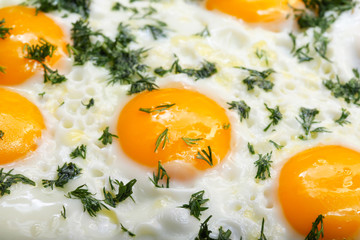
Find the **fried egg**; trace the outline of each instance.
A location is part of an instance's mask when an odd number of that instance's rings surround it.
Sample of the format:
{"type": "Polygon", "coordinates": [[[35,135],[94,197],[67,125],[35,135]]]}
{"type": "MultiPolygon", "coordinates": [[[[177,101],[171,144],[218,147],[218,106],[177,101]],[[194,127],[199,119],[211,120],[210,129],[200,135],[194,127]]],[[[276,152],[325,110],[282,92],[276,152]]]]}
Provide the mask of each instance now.
{"type": "MultiPolygon", "coordinates": [[[[324,81],[337,78],[343,82],[355,77],[360,58],[357,30],[360,25],[359,8],[343,12],[330,28],[322,33],[328,42],[326,59],[318,55],[314,45],[309,44],[307,53],[313,60],[300,63],[293,50],[305,45],[314,37],[314,31],[298,29],[293,9],[304,9],[303,1],[257,1],[243,0],[219,1],[215,0],[197,1],[175,0],[167,1],[91,0],[89,17],[83,23],[93,31],[88,40],[100,47],[99,56],[108,50],[106,43],[118,38],[118,33],[122,28],[125,41],[111,47],[137,51],[138,55],[126,55],[127,62],[108,62],[100,57],[79,63],[74,35],[76,22],[87,16],[65,10],[36,11],[36,3],[21,7],[16,0],[0,1],[0,20],[9,31],[0,42],[0,136],[0,169],[11,174],[21,174],[34,181],[34,185],[17,182],[0,195],[0,239],[180,239],[195,239],[205,223],[214,239],[226,231],[231,239],[305,239],[319,215],[323,215],[324,239],[360,239],[359,172],[360,147],[359,110],[357,105],[335,97],[324,85],[324,81]],[[53,55],[45,58],[44,64],[64,75],[66,81],[55,84],[43,81],[43,66],[40,62],[26,58],[26,47],[41,43],[42,38],[55,47],[53,55]],[[111,205],[106,199],[106,193],[133,181],[131,196],[111,205]],[[111,71],[141,59],[141,63],[125,74],[134,78],[123,84],[115,81],[111,71]],[[53,183],[59,176],[59,169],[69,163],[76,164],[80,172],[62,185],[53,183]],[[86,189],[93,202],[99,202],[98,209],[91,213],[87,207],[92,204],[70,194],[78,188],[86,189]],[[194,213],[188,205],[194,194],[202,194],[199,213],[194,213]],[[148,84],[149,90],[138,92],[133,79],[140,79],[137,84],[148,84]],[[254,75],[266,74],[266,86],[256,82],[254,75]],[[267,159],[272,163],[259,174],[259,165],[267,159]],[[281,115],[276,123],[271,116],[277,108],[281,115]],[[350,115],[339,121],[346,110],[350,115]],[[289,36],[290,32],[297,36],[295,41],[289,36]],[[314,111],[310,117],[303,111],[314,111]]],[[[0,194],[3,185],[0,178],[0,194]]]]}

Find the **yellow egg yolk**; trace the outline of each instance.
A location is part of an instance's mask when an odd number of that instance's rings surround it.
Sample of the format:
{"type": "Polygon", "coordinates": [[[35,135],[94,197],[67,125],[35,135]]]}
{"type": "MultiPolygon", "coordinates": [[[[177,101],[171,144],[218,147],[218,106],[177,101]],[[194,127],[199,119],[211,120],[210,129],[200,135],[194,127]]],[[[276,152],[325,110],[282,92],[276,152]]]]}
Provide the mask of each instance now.
{"type": "Polygon", "coordinates": [[[290,9],[289,5],[293,6],[297,6],[300,4],[300,0],[206,0],[206,8],[210,10],[216,9],[227,14],[234,16],[238,18],[242,19],[247,22],[254,23],[269,22],[277,20],[285,20],[286,16],[290,13],[290,9]]]}
{"type": "Polygon", "coordinates": [[[60,58],[60,57],[65,55],[66,47],[66,43],[63,31],[53,20],[41,12],[36,13],[35,8],[30,8],[22,6],[12,6],[0,9],[0,20],[5,19],[4,27],[10,28],[10,35],[6,35],[6,39],[0,39],[0,66],[5,68],[5,73],[0,73],[0,85],[14,85],[22,83],[32,76],[38,71],[42,69],[41,65],[35,61],[24,58],[27,54],[24,50],[24,44],[34,45],[39,44],[39,40],[42,38],[53,45],[57,47],[52,57],[46,60],[46,64],[53,66],[60,58]]]}
{"type": "MultiPolygon", "coordinates": [[[[133,160],[145,166],[152,167],[157,167],[158,161],[164,164],[171,162],[183,166],[191,166],[195,169],[200,170],[204,170],[212,167],[208,162],[202,159],[198,154],[201,154],[205,159],[209,160],[203,150],[209,155],[211,154],[212,162],[213,166],[219,163],[225,156],[229,150],[230,146],[230,137],[229,120],[224,109],[211,99],[197,92],[183,89],[162,89],[154,91],[141,93],[131,100],[123,109],[120,114],[117,126],[118,134],[121,146],[125,153],[133,160]]],[[[186,178],[192,176],[174,176],[181,178],[186,178]]]]}
{"type": "Polygon", "coordinates": [[[311,231],[312,224],[321,213],[324,217],[324,239],[354,239],[354,235],[358,234],[360,227],[360,153],[350,149],[340,146],[320,146],[301,152],[289,159],[282,169],[280,174],[278,196],[286,218],[296,231],[305,236],[311,231]]]}
{"type": "Polygon", "coordinates": [[[10,163],[24,156],[31,151],[34,151],[37,147],[36,140],[41,136],[41,132],[45,127],[43,118],[38,108],[24,97],[16,93],[0,88],[0,126],[1,136],[0,143],[0,164],[10,163]]]}

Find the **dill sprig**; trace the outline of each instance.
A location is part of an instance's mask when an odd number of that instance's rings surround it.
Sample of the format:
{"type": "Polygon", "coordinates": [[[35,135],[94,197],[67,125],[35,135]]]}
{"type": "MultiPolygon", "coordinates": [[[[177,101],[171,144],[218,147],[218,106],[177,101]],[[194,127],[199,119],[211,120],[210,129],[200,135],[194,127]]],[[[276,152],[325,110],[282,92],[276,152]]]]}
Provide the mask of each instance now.
{"type": "Polygon", "coordinates": [[[277,125],[282,118],[282,115],[280,111],[279,106],[277,106],[274,108],[273,109],[268,107],[267,104],[264,104],[266,108],[270,113],[269,119],[271,120],[271,121],[264,130],[265,132],[272,126],[273,126],[277,125]]]}
{"type": "Polygon", "coordinates": [[[66,184],[70,181],[69,180],[73,179],[77,176],[81,174],[81,168],[77,167],[77,165],[71,162],[69,163],[64,163],[64,164],[60,169],[60,166],[59,165],[57,170],[58,174],[58,178],[55,180],[47,180],[43,179],[42,182],[44,188],[51,187],[52,190],[54,186],[63,188],[65,184],[66,184]]]}
{"type": "Polygon", "coordinates": [[[323,220],[324,216],[320,214],[312,224],[312,228],[309,233],[306,237],[305,240],[319,240],[319,239],[324,237],[324,231],[323,220]],[[320,223],[320,228],[319,226],[320,223]]]}
{"type": "Polygon", "coordinates": [[[276,149],[279,150],[283,148],[284,146],[279,144],[272,140],[269,140],[269,142],[273,144],[276,149]]]}
{"type": "Polygon", "coordinates": [[[168,70],[164,69],[163,67],[159,67],[154,70],[154,73],[160,76],[163,76],[168,73],[180,74],[183,73],[189,76],[190,77],[195,77],[195,81],[201,79],[208,78],[217,73],[217,69],[215,64],[207,61],[202,62],[202,64],[201,68],[197,69],[191,68],[184,68],[179,64],[179,60],[177,56],[175,54],[175,60],[174,62],[168,70]]]}
{"type": "Polygon", "coordinates": [[[253,145],[248,142],[247,146],[250,154],[252,155],[256,155],[254,154],[256,153],[253,145]]]}
{"type": "Polygon", "coordinates": [[[140,29],[144,30],[148,30],[151,34],[154,40],[158,40],[160,38],[166,38],[167,36],[165,32],[167,25],[165,22],[157,20],[155,24],[147,24],[142,28],[140,29]]]}
{"type": "Polygon", "coordinates": [[[256,57],[260,60],[264,59],[266,65],[268,66],[269,64],[268,56],[267,52],[263,49],[261,49],[257,48],[255,52],[256,57]]]}
{"type": "Polygon", "coordinates": [[[82,159],[86,159],[87,146],[83,144],[81,145],[76,147],[70,154],[70,158],[75,159],[73,158],[81,157],[82,159]]]}
{"type": "Polygon", "coordinates": [[[271,76],[271,74],[276,72],[271,68],[263,71],[258,71],[253,69],[249,69],[244,67],[234,67],[244,70],[248,71],[250,75],[241,81],[247,85],[247,89],[248,91],[252,90],[256,86],[266,91],[272,90],[274,83],[267,79],[271,76]]]}
{"type": "Polygon", "coordinates": [[[87,185],[83,184],[74,190],[65,195],[68,198],[75,199],[79,199],[82,203],[84,212],[87,211],[91,217],[95,217],[98,211],[99,212],[103,208],[108,209],[108,207],[102,203],[101,202],[101,201],[93,197],[95,195],[88,191],[87,185]]]}
{"type": "Polygon", "coordinates": [[[63,218],[66,219],[66,209],[64,205],[63,204],[63,209],[60,213],[63,218]]]}
{"type": "Polygon", "coordinates": [[[228,102],[227,104],[231,106],[229,108],[230,110],[235,109],[237,111],[240,117],[240,121],[243,121],[241,120],[249,118],[249,114],[251,109],[243,100],[239,101],[235,102],[237,101],[228,102]]]}
{"type": "Polygon", "coordinates": [[[201,37],[206,38],[204,37],[209,37],[211,36],[210,32],[208,28],[208,26],[204,26],[206,27],[200,32],[193,35],[201,37]]]}
{"type": "Polygon", "coordinates": [[[196,145],[198,141],[202,140],[204,138],[192,138],[182,137],[182,140],[189,146],[196,145]]]}
{"type": "Polygon", "coordinates": [[[10,30],[13,28],[8,28],[4,26],[5,20],[6,19],[2,19],[1,21],[0,19],[0,38],[2,39],[4,39],[8,36],[6,35],[10,35],[10,30]]]}
{"type": "Polygon", "coordinates": [[[0,170],[0,195],[2,196],[6,194],[10,194],[11,191],[8,189],[14,184],[21,183],[30,185],[35,186],[35,182],[33,181],[21,174],[12,174],[13,169],[7,172],[4,172],[4,170],[2,167],[0,170]]]}
{"type": "Polygon", "coordinates": [[[144,76],[138,73],[139,79],[132,82],[129,90],[127,94],[130,95],[137,93],[139,93],[146,90],[148,91],[152,91],[157,89],[160,87],[154,83],[155,81],[155,77],[152,77],[144,76]]]}
{"type": "Polygon", "coordinates": [[[49,82],[53,84],[57,84],[63,82],[67,80],[66,77],[58,73],[58,70],[53,70],[46,65],[45,62],[46,58],[50,57],[50,59],[57,48],[57,47],[46,41],[46,40],[42,38],[39,40],[39,44],[33,45],[25,44],[24,47],[23,51],[26,51],[27,55],[26,54],[25,58],[37,61],[38,62],[43,66],[44,72],[44,83],[49,82]]]}
{"type": "Polygon", "coordinates": [[[347,109],[343,108],[340,110],[342,111],[341,115],[337,120],[336,118],[335,122],[342,126],[345,124],[349,124],[351,122],[347,120],[347,119],[350,114],[350,113],[347,109]]]}
{"type": "Polygon", "coordinates": [[[81,102],[82,105],[86,107],[86,109],[89,109],[94,106],[95,102],[94,98],[91,98],[87,104],[85,104],[81,102]]]}
{"type": "Polygon", "coordinates": [[[301,138],[299,139],[305,140],[307,139],[310,133],[316,133],[325,132],[329,132],[326,128],[322,127],[318,127],[314,129],[311,129],[312,125],[316,123],[318,123],[315,119],[316,115],[319,114],[319,110],[315,109],[310,109],[302,107],[301,106],[299,115],[300,121],[297,117],[296,119],[301,125],[305,133],[305,136],[302,135],[298,137],[301,138]]]}
{"type": "Polygon", "coordinates": [[[159,160],[158,165],[157,176],[153,171],[153,179],[149,178],[152,183],[153,183],[155,187],[160,188],[169,188],[169,184],[170,178],[167,173],[164,167],[162,166],[160,161],[159,160]],[[159,183],[162,179],[163,181],[165,177],[166,179],[166,185],[162,184],[160,185],[159,183]]]}
{"type": "Polygon", "coordinates": [[[34,0],[34,4],[38,7],[36,7],[37,11],[48,12],[55,11],[66,10],[70,12],[77,13],[86,18],[89,17],[91,0],[34,0]]]}
{"type": "Polygon", "coordinates": [[[296,37],[293,33],[289,33],[289,35],[292,41],[293,46],[291,50],[292,55],[298,59],[299,63],[313,60],[314,58],[308,55],[310,51],[309,44],[309,43],[297,48],[297,44],[296,37]]]}
{"type": "Polygon", "coordinates": [[[260,234],[260,236],[258,240],[267,240],[267,239],[264,233],[264,225],[265,221],[263,217],[262,222],[262,224],[260,234]]]}
{"type": "Polygon", "coordinates": [[[197,152],[196,158],[199,159],[203,160],[209,164],[211,166],[213,166],[213,164],[212,151],[210,146],[206,147],[208,148],[208,152],[205,151],[207,150],[202,149],[200,153],[200,151],[197,152]]]}
{"type": "Polygon", "coordinates": [[[203,196],[205,192],[206,191],[202,190],[191,195],[191,197],[188,204],[184,204],[180,207],[182,208],[186,208],[190,210],[190,214],[199,220],[200,220],[201,212],[206,210],[209,208],[201,206],[210,200],[208,199],[204,199],[203,196]]]}
{"type": "Polygon", "coordinates": [[[162,143],[162,149],[164,149],[166,145],[169,141],[168,132],[168,128],[166,128],[158,137],[155,144],[155,148],[154,152],[157,152],[158,149],[162,141],[163,145],[162,143]]]}
{"type": "Polygon", "coordinates": [[[325,80],[323,83],[326,88],[331,91],[332,94],[337,98],[342,98],[348,103],[352,103],[360,106],[359,102],[360,98],[360,74],[358,70],[357,69],[353,69],[353,71],[354,77],[349,80],[348,82],[342,83],[337,75],[336,80],[336,81],[329,80],[325,80]]]}
{"type": "Polygon", "coordinates": [[[212,215],[211,215],[202,223],[201,223],[198,235],[195,239],[196,240],[228,240],[232,239],[230,237],[232,233],[229,229],[225,231],[223,229],[221,225],[219,228],[219,234],[216,239],[212,237],[209,235],[213,232],[210,230],[209,231],[208,222],[211,219],[212,215]]]}
{"type": "Polygon", "coordinates": [[[266,155],[258,154],[259,159],[254,163],[258,169],[257,168],[257,173],[255,177],[257,179],[264,180],[271,176],[270,171],[270,167],[272,162],[271,160],[272,152],[268,153],[264,154],[266,155]]]}
{"type": "Polygon", "coordinates": [[[136,41],[135,37],[131,32],[129,26],[122,23],[118,25],[117,34],[114,40],[111,39],[99,31],[94,31],[89,27],[89,23],[84,20],[79,20],[74,23],[70,33],[74,43],[71,49],[74,56],[75,65],[82,65],[88,61],[92,61],[96,66],[103,67],[109,70],[110,74],[109,83],[112,84],[118,83],[123,84],[132,84],[128,94],[138,93],[146,90],[150,91],[159,88],[154,82],[156,78],[145,76],[144,73],[148,67],[141,62],[145,56],[146,50],[142,48],[138,49],[131,49],[129,45],[136,41]],[[92,37],[96,37],[97,40],[92,40],[92,37]]]}
{"type": "Polygon", "coordinates": [[[123,231],[127,233],[129,233],[127,234],[131,237],[135,237],[137,235],[135,234],[127,229],[127,228],[124,227],[123,224],[120,223],[122,231],[123,231]]]}
{"type": "Polygon", "coordinates": [[[109,176],[109,179],[110,191],[107,191],[104,186],[103,191],[105,199],[104,202],[110,206],[115,208],[117,204],[123,201],[129,197],[134,201],[134,200],[131,196],[133,192],[132,188],[137,181],[138,180],[134,179],[130,180],[127,184],[124,184],[121,180],[121,182],[117,180],[112,180],[109,176]],[[116,194],[116,189],[114,186],[114,184],[118,186],[118,189],[116,194]]]}
{"type": "Polygon", "coordinates": [[[102,142],[103,145],[112,144],[112,138],[114,137],[118,138],[118,136],[113,134],[109,132],[109,126],[107,126],[103,131],[103,133],[99,139],[98,140],[102,142]]]}
{"type": "Polygon", "coordinates": [[[148,113],[155,113],[153,112],[158,113],[164,111],[170,108],[176,104],[162,104],[155,107],[149,108],[139,108],[139,112],[140,111],[148,113]]]}

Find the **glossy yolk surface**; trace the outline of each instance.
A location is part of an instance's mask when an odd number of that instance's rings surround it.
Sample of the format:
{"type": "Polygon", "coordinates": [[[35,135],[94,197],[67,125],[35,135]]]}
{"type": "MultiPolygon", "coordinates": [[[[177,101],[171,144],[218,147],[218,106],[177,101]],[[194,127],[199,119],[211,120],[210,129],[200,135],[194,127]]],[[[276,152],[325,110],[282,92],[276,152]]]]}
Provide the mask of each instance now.
{"type": "Polygon", "coordinates": [[[312,224],[320,213],[324,216],[324,239],[354,239],[354,235],[358,234],[360,227],[360,153],[341,146],[320,146],[299,153],[293,157],[286,163],[281,171],[279,186],[279,197],[285,216],[294,229],[305,236],[310,232],[312,224]]]}
{"type": "Polygon", "coordinates": [[[35,105],[19,94],[0,88],[0,129],[3,134],[2,139],[0,139],[0,164],[10,163],[22,157],[31,151],[33,151],[37,148],[36,139],[41,136],[41,132],[45,127],[43,118],[39,110],[35,105]]]}
{"type": "Polygon", "coordinates": [[[5,19],[4,27],[11,28],[10,35],[7,35],[5,39],[0,39],[0,66],[5,67],[6,74],[0,72],[0,85],[14,85],[22,83],[32,76],[38,71],[42,69],[41,65],[34,61],[33,60],[25,59],[26,54],[23,50],[25,44],[34,45],[38,44],[41,38],[56,46],[57,48],[51,59],[48,57],[46,64],[53,65],[60,59],[60,57],[65,55],[66,47],[66,43],[62,29],[51,19],[41,12],[36,13],[35,9],[22,6],[13,6],[0,9],[0,19],[5,19]]]}
{"type": "Polygon", "coordinates": [[[224,129],[224,125],[229,124],[229,120],[223,108],[219,106],[216,102],[201,94],[193,91],[181,89],[163,89],[154,91],[142,93],[138,95],[134,98],[125,106],[120,114],[117,126],[118,135],[122,148],[131,159],[143,165],[156,168],[159,160],[163,163],[176,162],[177,164],[190,165],[196,169],[203,170],[212,167],[205,161],[197,158],[197,153],[205,149],[208,154],[208,145],[211,149],[213,162],[214,166],[220,162],[229,151],[231,132],[229,128],[224,129]],[[163,140],[155,152],[156,142],[159,136],[168,128],[168,141],[163,149],[163,140]],[[138,110],[141,108],[148,108],[155,110],[157,106],[165,105],[168,104],[176,104],[163,111],[155,111],[149,113],[138,110]],[[201,139],[191,144],[187,144],[182,138],[201,139]]]}
{"type": "Polygon", "coordinates": [[[286,15],[290,13],[290,9],[289,5],[298,7],[300,3],[300,0],[206,0],[206,8],[210,10],[216,9],[222,12],[236,17],[245,20],[243,21],[254,23],[269,22],[277,20],[285,20],[286,15]]]}

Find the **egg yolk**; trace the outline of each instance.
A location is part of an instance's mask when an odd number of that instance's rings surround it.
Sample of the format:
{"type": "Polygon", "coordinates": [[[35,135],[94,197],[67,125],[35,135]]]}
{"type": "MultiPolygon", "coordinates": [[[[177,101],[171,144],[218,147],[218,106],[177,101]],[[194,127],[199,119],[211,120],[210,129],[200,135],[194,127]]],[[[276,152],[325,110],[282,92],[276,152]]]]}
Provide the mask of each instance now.
{"type": "Polygon", "coordinates": [[[43,118],[38,108],[24,97],[16,93],[0,88],[0,142],[0,164],[4,164],[12,162],[24,156],[31,151],[33,151],[37,148],[36,139],[41,136],[41,132],[45,127],[43,118]]]}
{"type": "Polygon", "coordinates": [[[285,20],[286,16],[290,13],[290,9],[289,5],[293,6],[297,6],[300,4],[300,0],[206,0],[206,8],[210,10],[216,9],[222,12],[236,17],[244,20],[244,21],[252,23],[269,22],[277,20],[285,20]]]}
{"type": "MultiPolygon", "coordinates": [[[[157,167],[158,161],[164,164],[172,162],[181,166],[191,166],[197,170],[203,170],[213,167],[208,163],[209,159],[203,151],[212,157],[212,165],[214,166],[220,162],[225,156],[229,150],[230,146],[230,137],[229,120],[223,108],[219,106],[216,102],[197,92],[183,89],[162,89],[154,91],[141,93],[131,100],[123,109],[120,114],[117,126],[118,136],[123,150],[133,160],[145,166],[152,167],[157,167]],[[201,159],[200,154],[207,160],[201,159]]],[[[188,176],[174,176],[180,178],[188,176]]]]}
{"type": "Polygon", "coordinates": [[[299,153],[290,159],[283,167],[280,174],[278,195],[285,216],[294,229],[305,236],[311,231],[312,224],[321,213],[324,217],[324,239],[354,239],[354,235],[358,234],[360,227],[360,153],[341,146],[320,146],[299,153]]]}
{"type": "Polygon", "coordinates": [[[60,58],[60,57],[65,55],[66,45],[64,34],[61,28],[50,18],[41,12],[36,13],[35,8],[30,8],[22,6],[13,6],[0,9],[0,20],[5,19],[4,27],[10,28],[10,35],[6,35],[6,39],[0,39],[0,66],[5,67],[5,73],[0,73],[0,85],[14,85],[22,83],[32,76],[37,72],[42,69],[41,65],[35,61],[24,58],[27,54],[24,50],[24,45],[29,44],[30,46],[38,44],[40,39],[44,39],[48,42],[57,47],[52,57],[47,59],[45,63],[52,67],[60,58]]]}

